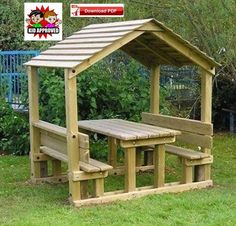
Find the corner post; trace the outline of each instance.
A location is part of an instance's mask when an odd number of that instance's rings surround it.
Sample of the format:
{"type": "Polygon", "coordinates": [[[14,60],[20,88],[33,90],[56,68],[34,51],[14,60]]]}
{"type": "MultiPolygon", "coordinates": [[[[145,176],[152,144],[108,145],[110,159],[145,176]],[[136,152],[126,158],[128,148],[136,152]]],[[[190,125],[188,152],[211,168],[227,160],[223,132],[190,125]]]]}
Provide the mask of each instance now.
{"type": "Polygon", "coordinates": [[[76,76],[70,77],[71,71],[70,69],[65,69],[64,71],[65,87],[65,96],[66,116],[67,138],[67,149],[68,157],[69,179],[69,186],[70,198],[72,202],[81,199],[80,182],[76,181],[73,181],[71,176],[73,171],[79,171],[80,167],[79,165],[80,155],[79,150],[78,127],[78,120],[77,97],[77,91],[76,76]]]}
{"type": "Polygon", "coordinates": [[[40,178],[42,173],[41,168],[42,162],[35,162],[34,159],[34,154],[39,153],[40,151],[40,133],[39,129],[33,126],[33,122],[35,122],[39,121],[39,107],[38,88],[39,90],[38,83],[38,79],[37,68],[35,67],[30,67],[30,65],[27,69],[28,75],[28,82],[29,102],[29,112],[30,132],[30,151],[31,171],[31,178],[33,182],[36,182],[37,178],[40,178]]]}
{"type": "MultiPolygon", "coordinates": [[[[154,114],[159,114],[160,104],[160,65],[156,65],[151,68],[150,83],[150,112],[154,114]]],[[[153,151],[145,151],[144,154],[144,164],[147,165],[152,165],[153,163],[153,151]]]]}
{"type": "Polygon", "coordinates": [[[154,114],[159,114],[160,98],[160,65],[158,65],[153,67],[152,67],[151,71],[150,84],[150,112],[154,114]]]}
{"type": "MultiPolygon", "coordinates": [[[[203,69],[200,70],[201,80],[201,121],[204,122],[211,123],[212,119],[212,77],[214,76],[205,70],[203,69]]],[[[211,165],[207,165],[203,166],[198,166],[196,169],[196,174],[197,172],[196,179],[197,181],[208,180],[211,178],[211,165]]],[[[206,153],[211,154],[211,149],[203,147],[203,152],[206,153]]],[[[215,68],[214,68],[210,71],[213,71],[213,75],[215,73],[215,68]]]]}

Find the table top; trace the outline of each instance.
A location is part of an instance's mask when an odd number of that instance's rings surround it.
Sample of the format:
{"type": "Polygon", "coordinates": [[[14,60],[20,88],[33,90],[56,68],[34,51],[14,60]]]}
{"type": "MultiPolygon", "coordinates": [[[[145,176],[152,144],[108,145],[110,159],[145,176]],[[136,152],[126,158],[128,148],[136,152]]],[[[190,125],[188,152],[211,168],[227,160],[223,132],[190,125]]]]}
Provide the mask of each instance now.
{"type": "Polygon", "coordinates": [[[78,121],[78,124],[79,128],[104,135],[109,136],[122,140],[131,140],[144,139],[162,137],[167,137],[179,135],[182,133],[179,131],[150,125],[142,123],[138,123],[124,120],[120,119],[102,119],[100,120],[84,120],[78,121]]]}

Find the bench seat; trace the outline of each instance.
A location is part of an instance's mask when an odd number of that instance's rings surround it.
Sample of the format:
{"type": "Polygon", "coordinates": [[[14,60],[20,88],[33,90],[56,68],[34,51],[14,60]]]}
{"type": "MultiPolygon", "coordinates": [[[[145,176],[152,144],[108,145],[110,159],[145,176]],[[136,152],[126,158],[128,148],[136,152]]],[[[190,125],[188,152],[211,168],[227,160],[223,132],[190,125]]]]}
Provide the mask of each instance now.
{"type": "MultiPolygon", "coordinates": [[[[112,169],[113,167],[109,165],[91,158],[90,157],[88,162],[86,162],[80,161],[80,170],[90,173],[107,171],[112,169]]],[[[59,160],[66,162],[68,162],[68,156],[65,154],[61,153],[56,150],[53,149],[46,146],[41,146],[40,149],[43,153],[48,155],[59,160]]]]}

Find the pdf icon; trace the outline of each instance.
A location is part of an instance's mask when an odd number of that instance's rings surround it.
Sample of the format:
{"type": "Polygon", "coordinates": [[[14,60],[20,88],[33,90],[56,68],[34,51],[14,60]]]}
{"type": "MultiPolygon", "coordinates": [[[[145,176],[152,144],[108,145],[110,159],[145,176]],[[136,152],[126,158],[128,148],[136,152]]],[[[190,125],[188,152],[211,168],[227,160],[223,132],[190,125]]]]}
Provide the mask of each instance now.
{"type": "Polygon", "coordinates": [[[124,15],[124,4],[72,4],[70,5],[71,13],[71,17],[123,17],[124,15]]]}

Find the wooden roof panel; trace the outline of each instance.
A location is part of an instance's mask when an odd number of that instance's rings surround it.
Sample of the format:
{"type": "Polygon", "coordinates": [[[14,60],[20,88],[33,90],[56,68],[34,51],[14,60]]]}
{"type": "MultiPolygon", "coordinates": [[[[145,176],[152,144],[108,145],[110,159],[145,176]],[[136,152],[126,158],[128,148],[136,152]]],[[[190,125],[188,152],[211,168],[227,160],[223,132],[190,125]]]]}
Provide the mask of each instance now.
{"type": "Polygon", "coordinates": [[[215,66],[220,65],[195,46],[194,46],[158,21],[154,19],[148,19],[144,20],[140,20],[119,22],[98,24],[89,25],[85,27],[71,36],[51,47],[46,51],[42,52],[39,56],[32,58],[32,60],[26,63],[26,65],[37,66],[55,67],[76,68],[80,65],[79,70],[76,69],[77,72],[81,72],[94,63],[116,50],[120,48],[145,65],[149,66],[157,62],[166,64],[168,63],[180,66],[187,63],[192,63],[193,58],[190,55],[181,53],[181,51],[163,38],[166,35],[170,35],[167,37],[173,37],[177,44],[186,49],[186,48],[193,52],[200,61],[198,62],[206,62],[202,65],[210,65],[215,66]],[[134,51],[129,48],[134,48],[135,41],[136,43],[136,50],[134,51]],[[145,51],[145,57],[142,55],[145,51]],[[127,45],[130,41],[131,45],[127,45]]]}

